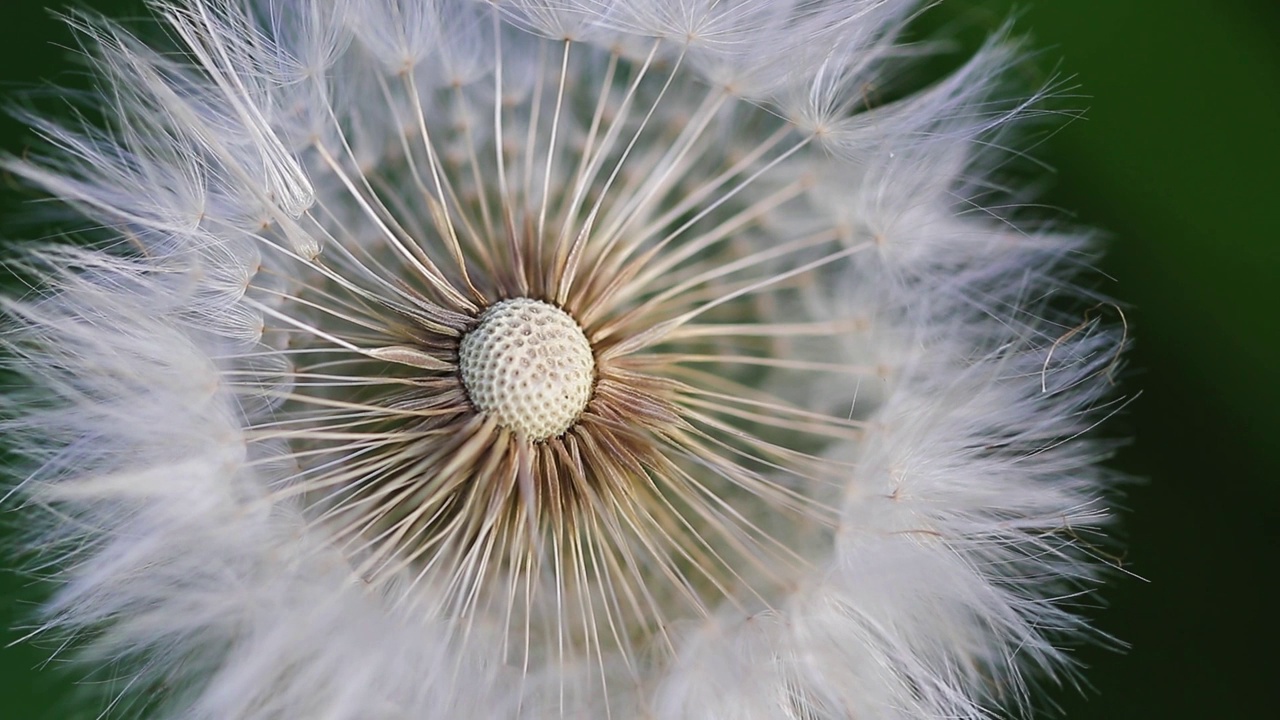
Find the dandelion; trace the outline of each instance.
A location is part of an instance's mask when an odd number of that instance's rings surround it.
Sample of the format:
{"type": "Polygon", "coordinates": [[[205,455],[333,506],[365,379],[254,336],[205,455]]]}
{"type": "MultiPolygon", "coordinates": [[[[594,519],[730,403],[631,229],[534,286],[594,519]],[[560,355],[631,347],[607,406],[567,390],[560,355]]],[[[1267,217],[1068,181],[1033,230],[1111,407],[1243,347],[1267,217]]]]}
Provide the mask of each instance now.
{"type": "Polygon", "coordinates": [[[7,164],[93,224],[92,243],[31,248],[15,264],[37,290],[6,303],[4,432],[27,466],[12,492],[42,569],[57,585],[39,628],[102,669],[111,715],[186,718],[985,718],[1031,711],[1037,682],[1071,682],[1070,644],[1089,634],[1074,605],[1098,578],[1107,446],[1088,433],[1106,414],[1121,334],[1101,322],[1103,302],[1079,286],[1088,241],[1017,217],[1025,196],[1001,188],[1007,128],[1039,113],[1040,99],[1003,100],[1000,77],[1020,54],[1002,35],[937,84],[909,84],[925,48],[900,41],[918,8],[906,0],[157,0],[169,46],[153,47],[108,20],[77,17],[99,89],[69,124],[29,117],[49,148],[7,164]]]}

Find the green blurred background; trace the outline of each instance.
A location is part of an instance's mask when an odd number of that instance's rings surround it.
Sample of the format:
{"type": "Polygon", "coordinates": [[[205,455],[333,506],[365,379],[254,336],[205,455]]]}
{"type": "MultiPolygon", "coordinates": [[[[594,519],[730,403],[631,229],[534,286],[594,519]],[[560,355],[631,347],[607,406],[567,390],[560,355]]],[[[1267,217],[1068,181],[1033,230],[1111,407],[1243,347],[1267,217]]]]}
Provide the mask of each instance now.
{"type": "MultiPolygon", "coordinates": [[[[1097,625],[1133,646],[1124,654],[1089,648],[1078,653],[1092,688],[1082,694],[1066,688],[1050,694],[1070,719],[1247,718],[1274,716],[1280,671],[1275,586],[1280,550],[1280,439],[1276,285],[1280,277],[1280,0],[1022,0],[947,0],[938,15],[971,32],[995,28],[1015,10],[1017,33],[1031,35],[1040,73],[1073,75],[1086,116],[1055,133],[1034,153],[1055,169],[1045,201],[1071,211],[1070,220],[1103,229],[1111,239],[1103,269],[1116,280],[1105,289],[1134,307],[1126,312],[1135,342],[1126,387],[1143,393],[1112,429],[1136,437],[1114,464],[1142,479],[1125,496],[1126,567],[1146,580],[1120,579],[1104,593],[1109,606],[1096,611],[1097,625]]],[[[0,574],[0,720],[63,718],[72,687],[66,675],[41,668],[47,653],[21,641],[12,627],[29,617],[32,593],[20,577],[6,571],[0,574]]],[[[0,20],[0,94],[8,100],[47,81],[84,85],[66,47],[74,45],[72,34],[44,9],[46,0],[8,0],[0,20]]],[[[11,236],[30,196],[15,192],[4,177],[0,239],[11,236]]],[[[32,140],[20,123],[0,119],[0,148],[19,154],[32,140]]],[[[141,15],[141,0],[86,0],[78,4],[119,17],[141,15]]]]}

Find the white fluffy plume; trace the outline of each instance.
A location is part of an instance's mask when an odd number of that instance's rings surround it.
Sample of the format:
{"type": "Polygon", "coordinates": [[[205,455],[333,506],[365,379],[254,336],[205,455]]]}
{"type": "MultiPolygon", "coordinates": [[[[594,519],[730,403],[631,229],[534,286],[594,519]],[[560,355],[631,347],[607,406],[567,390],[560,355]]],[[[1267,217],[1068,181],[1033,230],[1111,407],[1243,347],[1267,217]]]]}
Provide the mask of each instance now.
{"type": "Polygon", "coordinates": [[[46,149],[7,165],[101,229],[88,244],[32,248],[14,262],[36,290],[4,303],[3,358],[8,373],[0,426],[21,467],[10,494],[52,592],[40,628],[107,675],[111,716],[227,720],[479,718],[989,718],[1033,713],[1038,682],[1071,680],[1068,647],[1091,634],[1075,610],[1100,576],[1107,446],[1091,430],[1117,406],[1110,393],[1122,340],[1110,305],[1079,288],[1088,242],[997,212],[1027,199],[998,185],[1013,127],[1039,105],[1001,96],[1001,75],[1019,56],[1007,39],[994,39],[951,75],[923,88],[909,85],[921,49],[899,40],[918,3],[894,0],[160,0],[153,5],[170,44],[158,47],[103,19],[78,19],[99,85],[94,109],[69,124],[32,118],[46,149]],[[575,398],[551,423],[535,418],[566,368],[539,324],[551,312],[575,349],[575,398]],[[470,367],[460,341],[483,327],[485,367],[470,367]],[[521,313],[485,310],[517,297],[521,313]]]}

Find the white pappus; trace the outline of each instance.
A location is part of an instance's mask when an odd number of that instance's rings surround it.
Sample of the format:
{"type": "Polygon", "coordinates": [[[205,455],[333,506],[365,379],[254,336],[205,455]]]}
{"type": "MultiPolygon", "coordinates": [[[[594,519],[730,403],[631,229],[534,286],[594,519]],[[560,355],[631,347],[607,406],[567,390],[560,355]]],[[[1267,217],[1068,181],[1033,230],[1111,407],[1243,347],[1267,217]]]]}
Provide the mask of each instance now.
{"type": "Polygon", "coordinates": [[[13,264],[35,290],[4,302],[2,431],[20,466],[9,500],[53,589],[37,628],[107,674],[108,716],[221,720],[484,718],[983,718],[1028,715],[1045,704],[1034,688],[1074,678],[1067,648],[1093,634],[1076,613],[1104,569],[1108,445],[1091,430],[1118,406],[1111,389],[1124,336],[1080,278],[1088,275],[1088,239],[1020,216],[1027,195],[1002,186],[1017,122],[1040,114],[1042,97],[1007,100],[1001,79],[1021,53],[1000,35],[940,82],[911,84],[929,48],[902,40],[919,3],[881,0],[156,0],[157,46],[102,18],[74,18],[97,78],[97,97],[68,123],[29,116],[45,147],[6,165],[96,227],[89,242],[26,248],[13,264]]]}

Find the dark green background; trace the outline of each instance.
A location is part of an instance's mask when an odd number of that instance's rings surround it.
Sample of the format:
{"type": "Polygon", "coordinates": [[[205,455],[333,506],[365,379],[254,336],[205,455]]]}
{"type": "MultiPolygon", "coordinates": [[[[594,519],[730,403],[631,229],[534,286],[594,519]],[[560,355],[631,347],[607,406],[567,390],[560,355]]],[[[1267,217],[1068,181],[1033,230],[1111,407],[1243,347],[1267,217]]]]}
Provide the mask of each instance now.
{"type": "MultiPolygon", "coordinates": [[[[1045,201],[1072,211],[1072,220],[1104,229],[1112,240],[1103,269],[1117,280],[1105,289],[1134,307],[1126,312],[1136,344],[1125,385],[1143,393],[1113,429],[1133,433],[1136,441],[1116,459],[1116,465],[1146,480],[1130,488],[1126,499],[1127,567],[1147,580],[1120,580],[1104,594],[1111,605],[1097,613],[1097,624],[1133,646],[1123,654],[1088,649],[1079,653],[1093,689],[1082,695],[1066,689],[1053,695],[1069,718],[1248,718],[1272,716],[1280,674],[1274,585],[1279,545],[1280,449],[1276,282],[1280,282],[1280,180],[1280,3],[1275,0],[1026,0],[1018,5],[1017,31],[1031,34],[1043,75],[1056,71],[1075,77],[1086,119],[1069,124],[1035,151],[1056,170],[1045,201]]],[[[69,60],[70,33],[42,9],[43,0],[8,0],[0,20],[0,93],[9,99],[45,81],[77,84],[77,66],[69,60]]],[[[0,719],[59,718],[67,708],[68,680],[56,672],[37,672],[45,651],[21,643],[0,649],[0,719]]],[[[949,0],[939,12],[966,28],[996,28],[1011,10],[1009,1],[949,0]]],[[[10,627],[28,615],[31,594],[13,573],[0,574],[0,628],[10,627]]],[[[11,235],[24,200],[4,178],[0,242],[11,235]]],[[[0,120],[0,147],[20,153],[31,138],[17,122],[0,120]]],[[[115,15],[140,15],[140,0],[94,0],[80,4],[115,15]]],[[[2,632],[0,643],[17,641],[18,632],[2,632]]]]}

